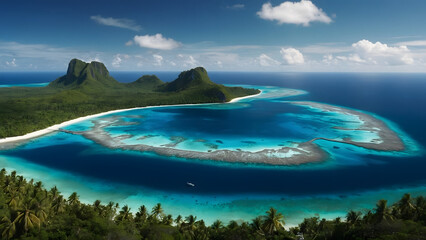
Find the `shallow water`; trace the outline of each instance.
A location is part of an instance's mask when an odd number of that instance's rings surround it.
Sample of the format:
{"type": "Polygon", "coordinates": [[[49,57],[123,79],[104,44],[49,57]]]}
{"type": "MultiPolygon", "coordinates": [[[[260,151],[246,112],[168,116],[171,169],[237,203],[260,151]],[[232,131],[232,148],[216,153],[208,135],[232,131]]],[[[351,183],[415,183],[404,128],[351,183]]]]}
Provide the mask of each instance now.
{"type": "MultiPolygon", "coordinates": [[[[185,140],[177,144],[178,148],[206,151],[215,147],[219,149],[242,149],[254,151],[268,147],[272,148],[295,141],[306,141],[318,136],[327,137],[339,137],[342,133],[330,127],[336,125],[352,128],[360,124],[355,119],[337,114],[311,110],[285,103],[292,100],[310,100],[363,110],[380,116],[392,129],[398,133],[409,148],[403,153],[373,151],[350,145],[319,140],[317,144],[330,153],[330,159],[323,163],[284,167],[235,164],[162,157],[151,153],[142,153],[123,150],[110,150],[80,136],[60,133],[42,137],[16,149],[0,153],[0,166],[42,181],[49,187],[56,185],[67,195],[76,190],[84,201],[91,202],[99,198],[104,202],[111,200],[129,204],[135,211],[141,203],[151,207],[157,202],[161,202],[168,213],[185,215],[194,214],[210,223],[218,217],[224,220],[237,219],[249,220],[273,206],[285,214],[288,224],[295,224],[303,218],[317,213],[324,217],[344,216],[347,210],[353,208],[360,209],[371,208],[378,199],[385,198],[395,202],[403,193],[424,194],[426,185],[423,170],[426,164],[423,152],[426,116],[415,107],[426,100],[421,91],[426,89],[423,75],[408,75],[329,74],[284,74],[210,73],[211,78],[215,81],[234,84],[246,83],[264,86],[269,85],[305,90],[303,95],[285,98],[269,98],[247,99],[234,104],[153,108],[116,114],[128,121],[137,121],[138,125],[112,127],[108,129],[112,134],[132,134],[138,137],[126,140],[129,144],[136,142],[139,136],[160,135],[144,139],[145,143],[160,145],[170,143],[170,137],[178,136],[185,140]],[[187,187],[186,181],[195,182],[196,188],[187,187]],[[400,99],[395,102],[395,95],[400,99]]],[[[351,137],[367,141],[375,136],[364,133],[346,131],[351,137]]],[[[72,130],[86,130],[92,126],[89,120],[66,128],[72,130]]]]}

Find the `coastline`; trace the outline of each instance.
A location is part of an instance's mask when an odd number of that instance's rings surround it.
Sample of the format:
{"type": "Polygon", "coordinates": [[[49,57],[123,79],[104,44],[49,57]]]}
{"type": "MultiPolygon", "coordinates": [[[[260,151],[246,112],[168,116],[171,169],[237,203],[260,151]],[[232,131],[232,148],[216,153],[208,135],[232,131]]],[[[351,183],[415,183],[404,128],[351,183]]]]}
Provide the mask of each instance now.
{"type": "MultiPolygon", "coordinates": [[[[341,139],[332,139],[324,137],[318,137],[314,138],[309,142],[314,142],[317,140],[322,140],[340,143],[344,143],[372,150],[381,151],[404,151],[406,148],[403,142],[400,137],[381,120],[373,116],[363,112],[347,108],[326,104],[316,102],[306,101],[293,101],[289,103],[300,106],[316,108],[326,112],[338,112],[346,115],[350,115],[357,116],[363,123],[361,126],[355,129],[349,129],[341,128],[341,130],[367,131],[376,133],[379,138],[368,142],[356,141],[348,137],[341,139]]],[[[336,125],[335,128],[339,128],[336,125]]]]}
{"type": "Polygon", "coordinates": [[[223,149],[210,150],[206,152],[202,151],[188,150],[179,149],[165,146],[156,146],[139,143],[127,144],[121,141],[133,137],[130,133],[117,136],[112,136],[105,128],[119,125],[121,119],[115,115],[110,117],[102,118],[102,120],[92,120],[93,126],[90,130],[84,131],[72,131],[61,129],[60,131],[71,134],[80,135],[98,144],[111,149],[129,150],[143,152],[152,152],[162,156],[170,157],[174,157],[199,160],[204,161],[216,161],[234,163],[254,164],[275,165],[298,165],[308,163],[321,162],[329,158],[329,154],[314,143],[312,142],[305,142],[295,143],[297,146],[282,146],[278,149],[268,148],[254,152],[246,151],[239,149],[235,150],[223,149]]]}
{"type": "Polygon", "coordinates": [[[58,131],[62,128],[76,123],[94,118],[116,113],[134,110],[141,109],[160,107],[188,106],[193,106],[207,104],[219,104],[234,103],[244,99],[255,97],[260,95],[262,92],[260,89],[260,93],[252,95],[242,97],[234,98],[228,102],[222,103],[207,103],[185,104],[179,104],[161,105],[157,105],[141,107],[122,109],[113,110],[105,112],[90,115],[66,121],[43,129],[28,133],[24,135],[4,138],[0,139],[0,145],[5,144],[12,144],[33,139],[53,132],[58,131]]]}
{"type": "Polygon", "coordinates": [[[258,96],[262,94],[262,90],[258,90],[261,92],[253,95],[250,95],[242,97],[234,98],[232,99],[228,102],[226,103],[234,103],[240,101],[240,100],[254,97],[258,96]]]}

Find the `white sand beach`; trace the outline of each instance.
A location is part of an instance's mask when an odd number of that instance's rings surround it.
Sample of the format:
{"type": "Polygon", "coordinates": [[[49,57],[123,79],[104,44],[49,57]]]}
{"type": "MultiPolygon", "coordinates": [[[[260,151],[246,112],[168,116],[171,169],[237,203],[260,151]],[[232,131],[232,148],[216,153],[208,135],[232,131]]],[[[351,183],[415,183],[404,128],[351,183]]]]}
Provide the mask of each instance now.
{"type": "MultiPolygon", "coordinates": [[[[61,128],[83,121],[93,118],[100,117],[106,115],[133,110],[140,109],[152,108],[157,107],[161,107],[184,106],[192,106],[206,104],[213,104],[211,103],[203,103],[201,104],[185,104],[163,105],[149,106],[124,109],[114,110],[100,113],[81,117],[58,124],[48,127],[44,129],[32,132],[21,136],[9,137],[0,139],[0,144],[10,143],[24,141],[39,137],[59,130],[61,128]]],[[[260,93],[243,97],[235,98],[226,103],[234,103],[239,101],[243,99],[255,97],[261,94],[262,92],[260,93]]]]}

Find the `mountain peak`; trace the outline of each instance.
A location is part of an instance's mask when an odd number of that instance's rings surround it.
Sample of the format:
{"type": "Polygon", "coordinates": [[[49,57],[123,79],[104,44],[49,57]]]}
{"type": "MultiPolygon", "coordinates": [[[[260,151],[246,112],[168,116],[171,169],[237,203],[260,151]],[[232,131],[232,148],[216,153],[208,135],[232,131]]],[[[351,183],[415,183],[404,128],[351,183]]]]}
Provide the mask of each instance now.
{"type": "Polygon", "coordinates": [[[106,86],[113,86],[118,84],[118,82],[110,76],[108,71],[105,65],[100,62],[94,61],[87,63],[78,59],[72,59],[69,63],[68,67],[67,74],[63,76],[52,82],[49,86],[56,87],[65,88],[63,87],[69,88],[87,86],[89,85],[98,88],[106,86]]]}
{"type": "Polygon", "coordinates": [[[144,75],[135,81],[128,84],[129,86],[143,88],[141,89],[148,90],[153,90],[164,84],[164,82],[159,79],[156,75],[144,75]]]}
{"type": "Polygon", "coordinates": [[[164,86],[164,90],[167,91],[181,91],[192,87],[196,87],[208,85],[214,85],[214,84],[210,79],[208,75],[206,70],[202,67],[197,67],[195,68],[181,72],[176,80],[173,81],[164,86]]]}

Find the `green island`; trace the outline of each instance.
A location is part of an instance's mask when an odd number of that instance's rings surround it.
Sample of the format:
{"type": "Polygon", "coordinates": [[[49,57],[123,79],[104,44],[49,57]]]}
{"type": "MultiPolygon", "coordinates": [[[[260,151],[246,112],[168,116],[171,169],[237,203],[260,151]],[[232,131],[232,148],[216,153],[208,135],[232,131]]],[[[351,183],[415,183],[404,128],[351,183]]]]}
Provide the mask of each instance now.
{"type": "Polygon", "coordinates": [[[66,75],[55,80],[45,87],[32,88],[22,87],[0,88],[0,138],[19,136],[70,120],[85,116],[113,110],[148,106],[163,105],[209,103],[220,103],[227,102],[235,98],[256,94],[261,91],[255,89],[248,89],[240,87],[228,87],[212,82],[204,68],[199,67],[180,73],[176,80],[166,83],[154,75],[146,75],[130,83],[120,83],[111,76],[103,63],[97,62],[86,63],[76,58],[70,61],[66,75]]]}
{"type": "Polygon", "coordinates": [[[259,216],[248,222],[242,222],[232,221],[225,223],[218,220],[208,226],[200,219],[193,215],[185,216],[173,216],[165,212],[160,203],[148,210],[142,203],[138,211],[133,211],[126,205],[111,202],[104,204],[97,200],[91,204],[87,204],[80,202],[78,193],[74,192],[68,197],[62,195],[55,186],[49,190],[44,188],[42,182],[35,182],[20,176],[14,171],[9,174],[3,168],[0,172],[0,227],[1,239],[41,239],[51,240],[74,239],[184,239],[292,239],[321,240],[332,239],[347,240],[366,239],[399,240],[426,239],[426,199],[423,195],[413,198],[407,193],[398,201],[390,206],[386,200],[379,200],[375,208],[364,212],[349,211],[344,219],[338,218],[331,220],[322,219],[318,216],[307,218],[297,226],[285,229],[285,214],[280,213],[272,207],[265,209],[265,215],[259,216]]]}

